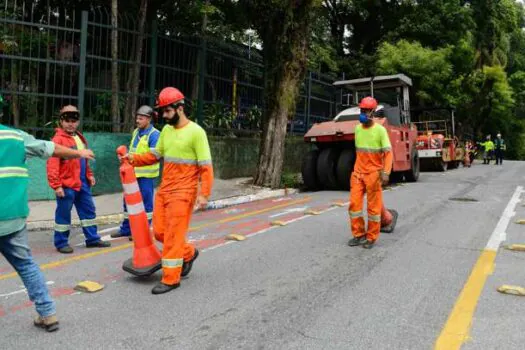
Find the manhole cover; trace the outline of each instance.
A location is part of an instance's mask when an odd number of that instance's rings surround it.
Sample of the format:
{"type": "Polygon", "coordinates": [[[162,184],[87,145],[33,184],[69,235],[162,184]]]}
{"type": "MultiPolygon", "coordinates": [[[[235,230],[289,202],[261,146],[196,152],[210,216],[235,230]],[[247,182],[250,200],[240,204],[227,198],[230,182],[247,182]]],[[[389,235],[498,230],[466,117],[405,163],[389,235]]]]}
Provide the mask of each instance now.
{"type": "Polygon", "coordinates": [[[478,202],[478,200],[473,198],[463,197],[452,197],[454,198],[449,198],[450,201],[467,202],[478,202]]]}

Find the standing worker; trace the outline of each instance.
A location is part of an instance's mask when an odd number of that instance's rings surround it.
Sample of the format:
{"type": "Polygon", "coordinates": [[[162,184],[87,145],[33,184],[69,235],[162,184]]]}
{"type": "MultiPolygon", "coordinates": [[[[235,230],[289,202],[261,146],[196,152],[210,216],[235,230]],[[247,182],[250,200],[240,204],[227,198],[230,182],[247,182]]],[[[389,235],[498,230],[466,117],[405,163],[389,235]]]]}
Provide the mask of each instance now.
{"type": "Polygon", "coordinates": [[[348,243],[349,247],[361,245],[367,249],[372,248],[380,235],[381,221],[381,214],[383,205],[382,194],[382,185],[388,184],[393,158],[390,141],[386,130],[382,125],[375,123],[373,119],[378,103],[373,97],[364,97],[359,104],[361,110],[360,119],[361,124],[355,128],[355,141],[357,157],[353,172],[351,176],[350,210],[352,238],[348,243]],[[368,228],[365,233],[365,223],[363,215],[363,203],[365,193],[367,196],[368,228]]]}
{"type": "MultiPolygon", "coordinates": [[[[86,248],[100,248],[109,247],[111,243],[102,241],[97,232],[95,207],[91,192],[91,188],[96,182],[86,159],[77,159],[67,160],[54,157],[47,161],[47,173],[49,185],[56,192],[57,207],[55,215],[55,226],[54,243],[56,248],[60,253],[67,254],[73,253],[73,248],[68,244],[71,221],[71,212],[73,205],[75,205],[86,240],[86,248]]],[[[78,150],[87,150],[87,142],[83,135],[78,131],[79,121],[79,110],[74,106],[68,105],[61,109],[59,117],[60,128],[56,128],[56,133],[52,140],[55,144],[78,150]]]]}
{"type": "Polygon", "coordinates": [[[0,203],[0,251],[17,272],[26,287],[29,298],[35,305],[38,316],[34,322],[35,326],[42,328],[49,332],[58,330],[58,322],[55,303],[49,293],[44,276],[33,258],[28,242],[28,236],[26,228],[26,219],[29,214],[27,186],[29,176],[26,164],[26,157],[36,157],[44,159],[51,157],[94,159],[92,151],[86,149],[82,150],[75,150],[55,144],[53,142],[38,140],[32,136],[20,130],[12,129],[0,124],[0,195],[2,199],[0,203]]]}
{"type": "MultiPolygon", "coordinates": [[[[130,146],[129,154],[145,154],[155,150],[161,132],[152,125],[152,119],[156,113],[150,106],[144,105],[136,111],[136,120],[137,128],[134,130],[130,146]]],[[[149,224],[151,224],[153,213],[153,205],[155,180],[159,175],[160,164],[158,162],[152,165],[137,167],[134,170],[142,197],[149,224]]],[[[131,233],[126,205],[124,200],[124,206],[125,218],[120,227],[119,232],[111,234],[112,239],[123,236],[131,237],[131,233]]]]}
{"type": "Polygon", "coordinates": [[[502,163],[506,149],[506,145],[504,139],[502,139],[502,135],[498,132],[497,137],[497,138],[495,142],[495,151],[496,165],[502,165],[502,163]]]}
{"type": "Polygon", "coordinates": [[[205,131],[197,124],[188,119],[184,111],[184,96],[178,89],[171,87],[166,87],[159,94],[157,108],[161,108],[163,117],[168,124],[162,130],[156,149],[146,154],[130,154],[126,156],[133,166],[142,166],[155,164],[163,157],[164,165],[161,184],[156,196],[153,217],[153,227],[156,239],[163,243],[162,258],[163,277],[160,283],[152,289],[152,294],[160,294],[168,292],[180,286],[180,278],[189,274],[193,263],[200,252],[187,242],[186,236],[195,203],[203,210],[206,206],[211,192],[213,181],[213,170],[210,149],[205,131]],[[198,193],[199,185],[200,179],[200,193],[198,193]]]}
{"type": "Polygon", "coordinates": [[[493,157],[494,148],[494,144],[491,140],[491,135],[487,135],[486,140],[486,141],[480,144],[483,148],[484,146],[484,151],[483,155],[484,163],[482,164],[490,164],[490,161],[493,157]]]}

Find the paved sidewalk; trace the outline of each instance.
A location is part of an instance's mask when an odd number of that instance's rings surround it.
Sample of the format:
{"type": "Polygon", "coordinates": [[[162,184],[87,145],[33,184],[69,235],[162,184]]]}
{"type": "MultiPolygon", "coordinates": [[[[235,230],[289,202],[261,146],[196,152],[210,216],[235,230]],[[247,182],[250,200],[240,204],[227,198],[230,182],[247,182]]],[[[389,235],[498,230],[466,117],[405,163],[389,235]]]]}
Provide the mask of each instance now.
{"type": "MultiPolygon", "coordinates": [[[[284,195],[287,190],[272,190],[251,185],[251,178],[238,178],[229,180],[215,179],[209,206],[210,209],[214,209],[250,201],[284,195]]],[[[110,194],[97,196],[94,197],[97,212],[97,218],[98,224],[115,224],[120,223],[123,217],[122,212],[123,197],[121,193],[110,194]]],[[[29,201],[30,213],[28,220],[28,230],[34,230],[49,229],[53,227],[56,202],[54,201],[29,201]]],[[[73,209],[72,220],[72,226],[79,226],[78,214],[73,209]]]]}

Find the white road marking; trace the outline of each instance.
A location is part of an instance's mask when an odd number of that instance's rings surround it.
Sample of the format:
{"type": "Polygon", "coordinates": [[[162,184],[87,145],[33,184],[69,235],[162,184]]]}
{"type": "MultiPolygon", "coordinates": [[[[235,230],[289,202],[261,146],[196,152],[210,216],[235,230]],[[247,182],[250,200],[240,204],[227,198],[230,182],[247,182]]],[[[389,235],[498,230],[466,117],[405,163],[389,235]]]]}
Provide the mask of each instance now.
{"type": "Polygon", "coordinates": [[[488,250],[497,251],[499,248],[502,242],[506,240],[506,230],[512,217],[517,213],[514,210],[520,201],[520,196],[524,191],[522,186],[518,186],[515,191],[513,195],[507,205],[499,221],[490,237],[485,249],[488,250]]]}
{"type": "Polygon", "coordinates": [[[302,207],[298,208],[295,208],[287,209],[283,211],[273,215],[269,216],[271,218],[282,216],[290,213],[299,212],[303,212],[309,207],[302,207]]]}
{"type": "MultiPolygon", "coordinates": [[[[24,288],[13,292],[12,292],[4,294],[0,294],[0,298],[5,297],[7,300],[9,296],[10,296],[18,294],[27,293],[27,289],[24,288]]],[[[48,281],[47,280],[46,285],[52,285],[56,282],[52,281],[48,281]]]]}
{"type": "MultiPolygon", "coordinates": [[[[272,226],[267,228],[266,228],[256,232],[255,233],[247,234],[246,237],[249,238],[253,237],[258,235],[281,227],[282,226],[272,226]]],[[[239,242],[233,241],[227,241],[227,242],[211,247],[202,250],[202,252],[206,252],[209,251],[225,246],[229,244],[237,243],[239,242]]],[[[312,217],[314,215],[306,215],[287,221],[287,224],[289,224],[312,217]]],[[[341,207],[335,206],[334,206],[320,212],[321,214],[337,209],[341,209],[341,207]]],[[[345,206],[349,205],[349,202],[345,202],[344,205],[345,206]]]]}

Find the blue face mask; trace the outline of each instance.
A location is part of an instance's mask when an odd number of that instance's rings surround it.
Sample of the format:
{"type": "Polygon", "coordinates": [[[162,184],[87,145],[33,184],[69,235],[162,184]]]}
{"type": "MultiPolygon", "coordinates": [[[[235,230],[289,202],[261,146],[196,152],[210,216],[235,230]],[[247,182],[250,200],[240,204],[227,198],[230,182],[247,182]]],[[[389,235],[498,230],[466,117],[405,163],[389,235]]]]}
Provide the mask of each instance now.
{"type": "Polygon", "coordinates": [[[367,123],[369,119],[366,113],[361,112],[360,114],[359,121],[362,123],[367,123]]]}

